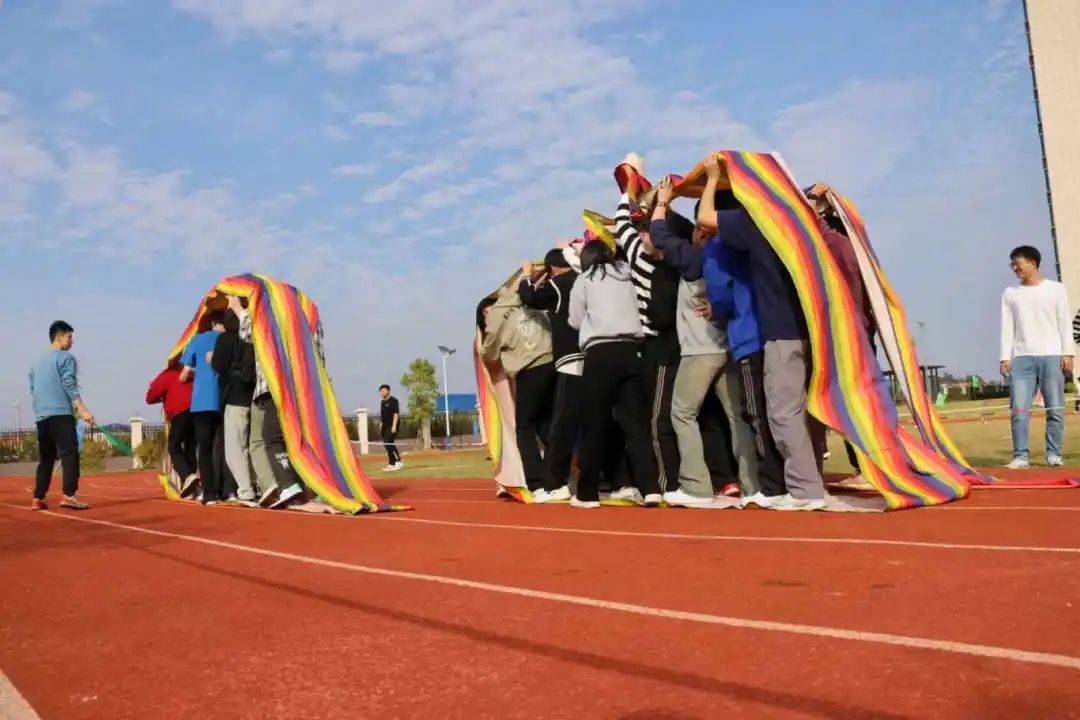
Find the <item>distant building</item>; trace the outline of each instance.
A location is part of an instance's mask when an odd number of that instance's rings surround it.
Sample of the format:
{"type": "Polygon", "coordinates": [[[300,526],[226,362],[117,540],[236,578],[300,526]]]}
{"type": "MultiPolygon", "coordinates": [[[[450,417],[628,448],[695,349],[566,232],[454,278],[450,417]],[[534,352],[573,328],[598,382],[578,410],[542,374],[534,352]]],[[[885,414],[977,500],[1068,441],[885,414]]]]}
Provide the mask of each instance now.
{"type": "Polygon", "coordinates": [[[1076,130],[1080,115],[1080,0],[1025,0],[1025,17],[1044,165],[1053,239],[1059,277],[1066,287],[1074,309],[1080,305],[1080,133],[1076,130]]]}
{"type": "MultiPolygon", "coordinates": [[[[475,393],[468,393],[454,394],[452,393],[448,395],[449,401],[449,409],[451,413],[471,413],[476,412],[478,403],[477,396],[475,393]]],[[[445,412],[446,406],[446,396],[441,394],[437,398],[435,408],[436,414],[441,415],[445,412]]]]}

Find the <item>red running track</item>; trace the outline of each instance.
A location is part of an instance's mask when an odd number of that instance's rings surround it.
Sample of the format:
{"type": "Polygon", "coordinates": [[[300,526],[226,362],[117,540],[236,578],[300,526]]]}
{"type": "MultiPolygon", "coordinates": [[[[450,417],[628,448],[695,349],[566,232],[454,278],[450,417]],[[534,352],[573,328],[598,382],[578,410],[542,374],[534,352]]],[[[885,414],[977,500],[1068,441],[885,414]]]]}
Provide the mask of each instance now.
{"type": "Polygon", "coordinates": [[[86,478],[82,493],[94,508],[86,513],[30,513],[28,479],[0,479],[0,668],[42,718],[531,718],[703,720],[726,717],[831,718],[1080,718],[1080,491],[1040,490],[977,493],[969,500],[941,508],[876,515],[851,515],[615,508],[586,512],[563,506],[524,506],[495,500],[485,480],[396,480],[379,485],[382,493],[418,511],[357,519],[164,502],[152,476],[127,474],[86,478]]]}

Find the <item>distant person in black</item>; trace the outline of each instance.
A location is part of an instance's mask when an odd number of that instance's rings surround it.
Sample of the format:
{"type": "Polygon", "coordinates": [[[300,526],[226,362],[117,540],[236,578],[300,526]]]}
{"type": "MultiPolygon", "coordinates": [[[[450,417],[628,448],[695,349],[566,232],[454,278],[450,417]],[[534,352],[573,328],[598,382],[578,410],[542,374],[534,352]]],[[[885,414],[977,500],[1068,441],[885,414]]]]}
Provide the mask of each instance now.
{"type": "Polygon", "coordinates": [[[400,423],[400,408],[399,401],[390,394],[390,386],[385,384],[378,389],[382,398],[381,405],[381,435],[388,457],[388,465],[383,471],[397,471],[404,468],[400,454],[395,444],[396,437],[400,423]]]}

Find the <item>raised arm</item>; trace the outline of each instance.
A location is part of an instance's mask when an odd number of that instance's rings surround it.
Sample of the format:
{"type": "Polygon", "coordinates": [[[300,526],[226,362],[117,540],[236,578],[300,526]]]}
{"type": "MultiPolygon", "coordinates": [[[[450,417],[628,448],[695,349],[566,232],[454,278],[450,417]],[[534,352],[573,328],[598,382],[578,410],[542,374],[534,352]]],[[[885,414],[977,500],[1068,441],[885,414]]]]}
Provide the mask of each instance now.
{"type": "Polygon", "coordinates": [[[696,221],[699,226],[713,231],[717,230],[715,195],[718,188],[721,175],[720,155],[714,151],[704,158],[703,163],[707,178],[699,206],[696,221]]]}
{"type": "Polygon", "coordinates": [[[615,223],[615,242],[628,256],[633,257],[637,248],[642,243],[640,235],[633,223],[631,213],[631,201],[628,193],[623,193],[614,217],[615,223]]]}
{"type": "Polygon", "coordinates": [[[662,252],[664,263],[677,270],[685,280],[694,281],[702,278],[703,251],[689,240],[673,232],[669,223],[670,203],[673,196],[673,189],[670,179],[665,178],[658,187],[658,200],[654,209],[650,225],[650,238],[653,246],[662,252]]]}
{"type": "Polygon", "coordinates": [[[558,305],[559,294],[550,281],[538,281],[533,278],[534,269],[532,263],[525,263],[522,268],[522,277],[518,285],[518,293],[524,306],[537,310],[543,310],[554,311],[558,305]]]}

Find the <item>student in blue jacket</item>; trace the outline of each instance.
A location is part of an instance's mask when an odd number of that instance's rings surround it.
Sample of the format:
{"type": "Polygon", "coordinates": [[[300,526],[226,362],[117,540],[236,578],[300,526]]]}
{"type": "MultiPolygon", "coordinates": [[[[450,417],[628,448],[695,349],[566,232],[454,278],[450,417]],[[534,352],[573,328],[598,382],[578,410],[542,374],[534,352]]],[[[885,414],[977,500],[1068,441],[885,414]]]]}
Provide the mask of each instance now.
{"type": "MultiPolygon", "coordinates": [[[[741,412],[753,431],[758,459],[759,495],[745,499],[743,503],[768,507],[786,492],[783,475],[783,460],[777,448],[768,423],[764,385],[764,349],[754,304],[751,268],[746,253],[729,247],[713,236],[704,248],[703,269],[709,303],[702,311],[710,317],[726,319],[728,346],[732,361],[737,364],[743,390],[741,412]]],[[[732,193],[718,193],[717,204],[722,210],[737,204],[732,193]]]]}
{"type": "Polygon", "coordinates": [[[806,408],[807,386],[811,371],[809,337],[805,318],[793,280],[776,252],[757,226],[747,210],[738,205],[733,209],[718,210],[714,201],[723,173],[718,154],[713,152],[704,159],[707,181],[697,215],[698,226],[714,231],[723,245],[744,253],[752,273],[752,294],[763,346],[764,384],[768,424],[784,463],[784,478],[787,494],[769,505],[776,510],[812,511],[825,508],[825,490],[820,467],[822,438],[815,438],[812,433],[813,420],[806,408]]]}

